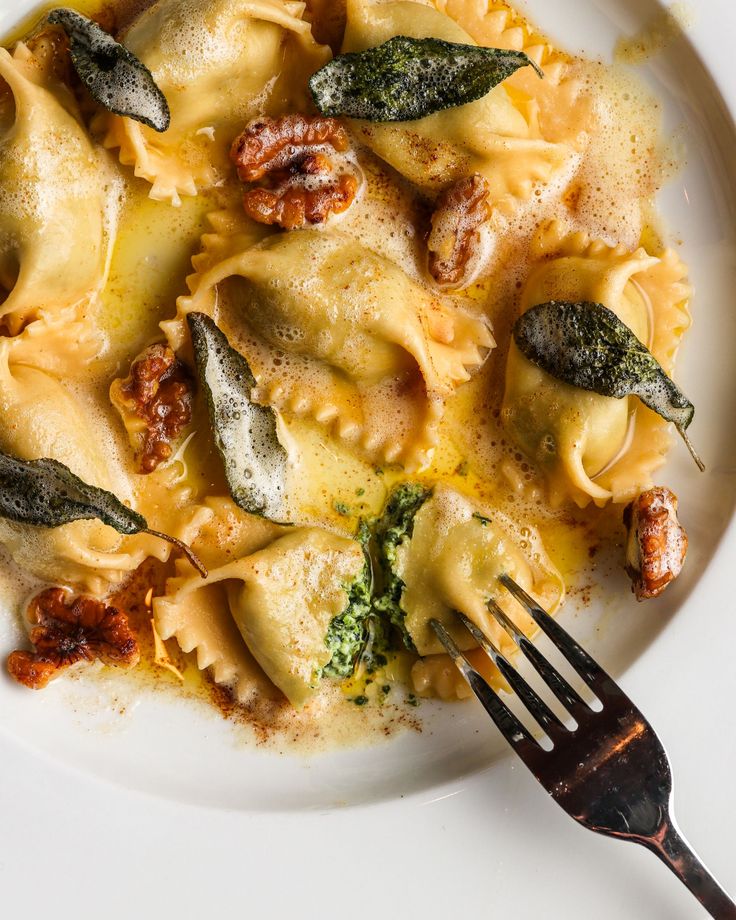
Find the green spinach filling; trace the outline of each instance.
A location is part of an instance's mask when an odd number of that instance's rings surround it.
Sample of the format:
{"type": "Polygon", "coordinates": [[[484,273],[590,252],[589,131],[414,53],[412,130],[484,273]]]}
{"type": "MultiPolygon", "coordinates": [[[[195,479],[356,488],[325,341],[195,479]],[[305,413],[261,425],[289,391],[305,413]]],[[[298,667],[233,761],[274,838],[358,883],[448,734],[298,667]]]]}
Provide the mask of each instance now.
{"type": "Polygon", "coordinates": [[[372,610],[370,566],[367,561],[362,573],[351,585],[348,592],[348,604],[344,611],[332,620],[328,629],[325,640],[326,645],[333,655],[322,671],[322,676],[338,679],[346,678],[351,676],[369,637],[369,622],[372,610]]]}
{"type": "Polygon", "coordinates": [[[369,675],[387,664],[389,654],[398,643],[413,651],[414,645],[404,625],[405,614],[399,605],[405,584],[396,573],[397,550],[404,540],[411,538],[416,513],[431,494],[431,490],[417,484],[405,484],[396,488],[390,497],[382,515],[367,523],[361,522],[357,536],[366,554],[366,563],[359,577],[348,586],[348,602],[345,610],[331,621],[324,641],[331,654],[330,662],[321,669],[319,676],[342,680],[351,676],[360,662],[369,675]],[[377,563],[380,583],[379,590],[374,591],[373,570],[369,546],[377,563]]]}
{"type": "Polygon", "coordinates": [[[410,539],[413,533],[415,515],[431,494],[431,490],[417,484],[405,484],[395,489],[389,499],[383,515],[374,524],[374,541],[382,578],[382,591],[373,604],[375,610],[397,629],[406,648],[414,651],[414,645],[405,625],[405,613],[400,604],[402,594],[405,586],[403,581],[396,573],[397,551],[405,539],[410,539]]]}

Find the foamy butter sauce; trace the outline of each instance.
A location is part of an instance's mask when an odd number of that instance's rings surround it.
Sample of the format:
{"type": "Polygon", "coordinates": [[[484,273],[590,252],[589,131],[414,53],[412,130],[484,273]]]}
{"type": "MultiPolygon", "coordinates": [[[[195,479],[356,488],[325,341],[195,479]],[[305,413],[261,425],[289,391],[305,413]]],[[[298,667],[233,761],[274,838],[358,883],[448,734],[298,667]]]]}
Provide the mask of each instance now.
{"type": "MultiPolygon", "coordinates": [[[[573,229],[631,247],[659,240],[653,196],[678,165],[660,136],[660,105],[628,68],[574,60],[569,74],[577,83],[576,105],[548,116],[566,122],[569,135],[583,138],[572,176],[565,175],[556,189],[533,195],[530,203],[499,224],[495,266],[491,276],[468,292],[462,305],[485,313],[493,324],[497,346],[480,372],[448,401],[440,430],[440,442],[429,467],[416,477],[428,483],[444,481],[519,522],[517,537],[523,543],[536,530],[568,584],[581,586],[590,578],[591,560],[599,544],[620,542],[620,509],[551,512],[545,504],[543,480],[507,441],[498,421],[506,350],[520,290],[528,273],[531,234],[542,221],[556,216],[573,229]]],[[[120,204],[120,228],[98,314],[99,323],[109,338],[109,349],[69,384],[89,402],[106,411],[105,395],[112,379],[124,372],[141,347],[158,337],[157,322],[173,315],[176,296],[186,292],[185,279],[214,199],[207,194],[184,200],[180,210],[147,198],[148,185],[128,176],[120,204]]],[[[406,477],[399,468],[380,468],[353,455],[312,422],[289,421],[289,431],[299,448],[299,474],[293,477],[289,502],[296,518],[351,532],[360,516],[378,513],[392,486],[406,477]]],[[[416,280],[425,277],[423,234],[428,213],[395,174],[367,154],[361,157],[367,183],[359,202],[336,222],[336,226],[400,265],[416,280]]],[[[326,692],[300,715],[282,708],[243,719],[265,738],[314,739],[327,711],[344,713],[320,743],[355,742],[361,734],[375,736],[401,721],[399,711],[388,705],[381,716],[365,712],[378,707],[345,707],[344,695],[326,692]]],[[[200,413],[195,422],[196,436],[186,451],[182,475],[195,493],[222,492],[222,476],[203,429],[207,423],[200,413]]],[[[3,597],[19,610],[29,590],[28,582],[9,576],[0,587],[3,597]]],[[[147,500],[161,509],[166,506],[167,477],[149,477],[147,500]]],[[[171,650],[185,671],[185,692],[200,692],[201,684],[187,658],[171,650]]],[[[125,448],[119,425],[109,445],[115,455],[125,448]]],[[[93,13],[101,4],[92,0],[74,3],[82,12],[93,13]]],[[[406,673],[406,664],[394,663],[392,671],[406,673]]],[[[452,6],[463,26],[462,4],[452,6]]],[[[469,23],[475,3],[467,0],[469,23]]],[[[172,677],[156,683],[172,684],[172,677]]]]}

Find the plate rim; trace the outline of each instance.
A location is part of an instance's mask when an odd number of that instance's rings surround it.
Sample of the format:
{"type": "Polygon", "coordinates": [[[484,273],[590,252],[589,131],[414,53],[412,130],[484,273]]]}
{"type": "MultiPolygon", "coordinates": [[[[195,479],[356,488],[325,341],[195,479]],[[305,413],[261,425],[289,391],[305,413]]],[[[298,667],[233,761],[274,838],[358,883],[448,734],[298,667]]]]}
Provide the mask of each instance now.
{"type": "MultiPolygon", "coordinates": [[[[725,41],[706,50],[704,40],[696,22],[687,33],[701,61],[707,68],[719,90],[732,121],[736,120],[736,81],[730,82],[719,78],[719,74],[735,68],[729,59],[725,41]],[[720,63],[712,63],[715,57],[720,63]]],[[[641,653],[625,672],[626,683],[637,682],[639,673],[648,668],[650,659],[660,653],[659,646],[668,634],[681,633],[684,629],[684,621],[695,602],[691,594],[683,603],[664,631],[641,653]]],[[[418,790],[401,797],[407,800],[426,800],[428,793],[443,795],[452,794],[489,770],[494,770],[495,764],[468,777],[457,778],[437,785],[430,790],[418,790]]],[[[720,560],[736,542],[736,517],[732,517],[731,522],[721,538],[705,571],[699,580],[698,585],[709,579],[711,571],[720,566],[720,560]]],[[[49,766],[75,772],[76,768],[54,760],[49,756],[34,749],[32,745],[0,730],[0,738],[25,747],[32,756],[48,760],[49,766]]],[[[729,7],[727,0],[706,0],[707,5],[715,10],[736,28],[736,7],[729,7]]],[[[384,801],[350,804],[350,810],[363,810],[392,805],[397,799],[384,801]]],[[[79,771],[80,775],[107,785],[109,781],[90,773],[79,771]]],[[[195,803],[179,803],[185,807],[210,810],[212,806],[195,803]]],[[[155,794],[136,789],[131,791],[146,798],[157,798],[155,794]]],[[[268,814],[293,814],[275,809],[268,814]]],[[[305,817],[309,812],[297,812],[298,817],[305,817]]],[[[247,815],[246,809],[238,809],[247,815]]]]}

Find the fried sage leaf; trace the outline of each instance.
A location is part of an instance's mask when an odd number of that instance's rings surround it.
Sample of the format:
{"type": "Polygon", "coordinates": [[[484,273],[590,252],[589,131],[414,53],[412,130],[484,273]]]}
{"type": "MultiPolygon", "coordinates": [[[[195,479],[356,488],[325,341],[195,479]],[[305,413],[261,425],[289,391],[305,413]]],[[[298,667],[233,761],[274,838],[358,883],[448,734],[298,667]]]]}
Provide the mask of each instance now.
{"type": "Polygon", "coordinates": [[[97,519],[125,535],[147,533],[160,538],[178,547],[205,578],[208,572],[188,546],[177,539],[150,529],[144,517],[126,506],[112,493],[86,483],[78,477],[65,465],[53,459],[22,460],[0,452],[0,516],[19,523],[50,528],[85,519],[97,519]]]}
{"type": "Polygon", "coordinates": [[[694,406],[670,378],[648,349],[624,323],[608,307],[592,302],[576,303],[553,301],[532,307],[518,319],[514,327],[514,339],[521,352],[532,362],[554,377],[569,384],[607,397],[620,398],[635,396],[664,419],[675,424],[699,467],[705,469],[686,433],[695,413],[694,406]]]}
{"type": "Polygon", "coordinates": [[[352,117],[377,122],[399,122],[419,119],[441,110],[462,105],[479,99],[522,67],[532,66],[542,78],[542,70],[523,52],[481,47],[448,42],[434,38],[415,38],[397,36],[380,45],[364,51],[340,54],[313,75],[308,83],[316,106],[324,115],[352,117]]]}
{"type": "Polygon", "coordinates": [[[251,398],[251,391],[257,385],[246,359],[230,345],[227,338],[209,316],[195,312],[187,315],[199,380],[206,395],[215,443],[222,458],[229,487],[235,503],[245,511],[276,521],[282,520],[288,461],[287,452],[278,438],[276,413],[272,408],[255,404],[251,398]]]}
{"type": "Polygon", "coordinates": [[[132,118],[159,132],[167,131],[170,123],[170,111],[166,98],[156,84],[150,72],[140,60],[90,19],[70,9],[60,8],[50,12],[48,22],[62,27],[69,38],[72,63],[78,75],[96,101],[113,113],[132,118]]]}

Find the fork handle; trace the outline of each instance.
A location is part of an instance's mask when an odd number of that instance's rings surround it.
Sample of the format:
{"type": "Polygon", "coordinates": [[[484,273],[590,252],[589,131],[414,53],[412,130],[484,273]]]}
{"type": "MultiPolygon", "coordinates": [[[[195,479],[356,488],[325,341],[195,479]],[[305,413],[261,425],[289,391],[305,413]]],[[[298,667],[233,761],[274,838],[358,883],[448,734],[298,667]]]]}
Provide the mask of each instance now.
{"type": "Polygon", "coordinates": [[[710,915],[718,920],[736,920],[736,904],[708,871],[687,842],[679,832],[673,820],[669,819],[655,836],[642,841],[644,845],[655,853],[685,885],[700,902],[710,915]]]}

